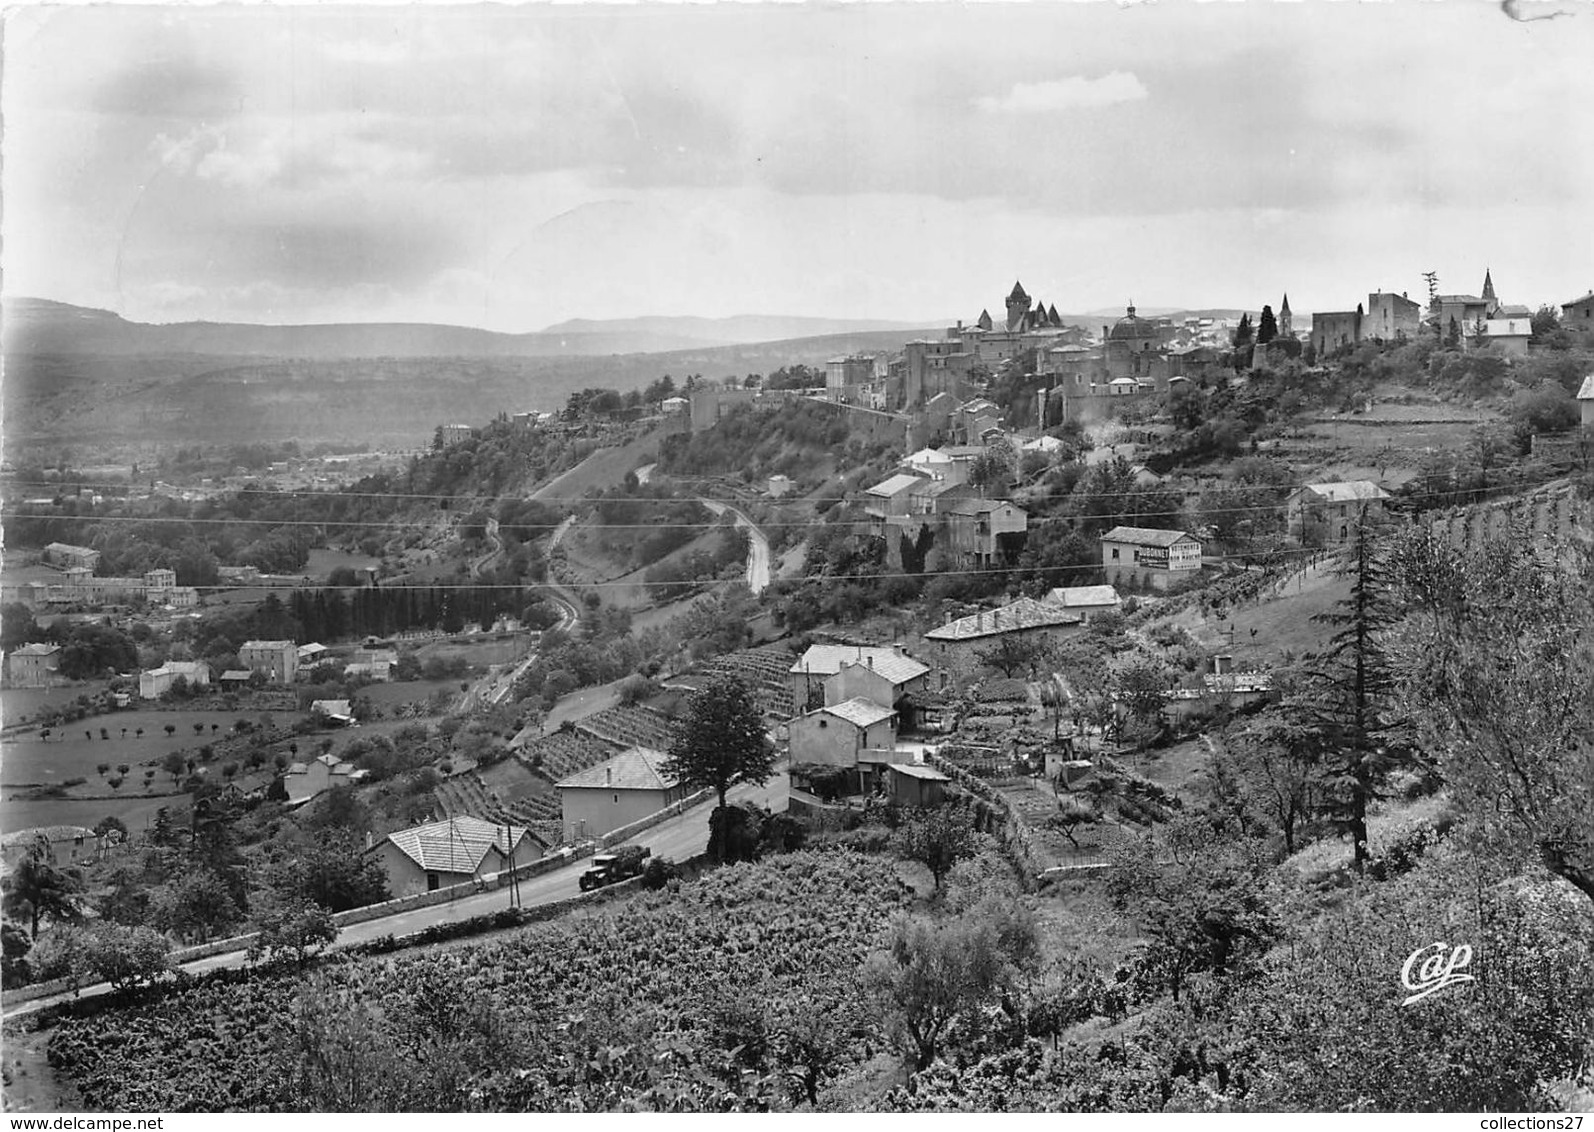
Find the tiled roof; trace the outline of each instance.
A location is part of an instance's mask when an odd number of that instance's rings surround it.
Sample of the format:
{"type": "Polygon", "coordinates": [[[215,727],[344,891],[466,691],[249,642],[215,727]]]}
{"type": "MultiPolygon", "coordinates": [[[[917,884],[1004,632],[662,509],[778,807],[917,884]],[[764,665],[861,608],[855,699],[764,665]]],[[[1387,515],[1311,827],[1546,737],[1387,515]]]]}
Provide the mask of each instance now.
{"type": "Polygon", "coordinates": [[[253,670],[247,669],[236,669],[232,670],[227,670],[222,673],[220,678],[222,681],[237,680],[247,681],[253,677],[253,670]]]}
{"type": "Polygon", "coordinates": [[[252,640],[244,643],[241,649],[270,649],[279,650],[285,648],[296,648],[291,640],[252,640]]]}
{"type": "Polygon", "coordinates": [[[1118,526],[1101,536],[1099,541],[1128,543],[1153,546],[1170,546],[1181,540],[1193,537],[1186,532],[1124,526],[1118,526]]]}
{"type": "Polygon", "coordinates": [[[81,837],[87,840],[96,840],[98,836],[92,828],[67,825],[55,825],[11,831],[0,838],[0,844],[9,847],[31,845],[38,837],[43,836],[52,843],[71,841],[81,837]]]}
{"type": "Polygon", "coordinates": [[[1307,484],[1303,486],[1303,490],[1310,490],[1327,501],[1334,503],[1386,499],[1391,497],[1373,481],[1357,481],[1307,484]]]}
{"type": "Polygon", "coordinates": [[[1046,597],[1049,602],[1068,608],[1087,606],[1118,605],[1120,601],[1119,595],[1112,585],[1096,585],[1094,586],[1060,587],[1050,590],[1046,597]]]}
{"type": "Polygon", "coordinates": [[[856,697],[843,702],[816,710],[836,716],[861,728],[865,728],[891,717],[894,713],[891,708],[885,707],[865,698],[856,697]]]}
{"type": "Polygon", "coordinates": [[[976,515],[997,510],[1003,507],[1010,507],[1022,514],[1026,514],[1023,509],[1007,500],[996,500],[975,498],[954,500],[946,509],[952,513],[964,515],[976,515]]]}
{"type": "Polygon", "coordinates": [[[880,497],[891,497],[921,482],[921,477],[903,473],[893,476],[867,489],[867,494],[880,497]]]}
{"type": "Polygon", "coordinates": [[[488,851],[495,846],[507,857],[523,837],[537,838],[535,833],[523,827],[496,825],[478,818],[463,816],[391,833],[388,839],[423,870],[461,874],[475,872],[481,865],[488,851]]]}
{"type": "Polygon", "coordinates": [[[792,673],[803,673],[825,676],[837,674],[844,664],[865,663],[868,658],[872,658],[877,666],[884,660],[899,656],[898,651],[892,647],[816,644],[809,647],[788,671],[792,673]]]}
{"type": "Polygon", "coordinates": [[[1028,598],[1020,598],[1006,606],[961,618],[925,633],[926,639],[937,641],[959,641],[989,637],[1012,631],[1078,624],[1082,615],[1028,598]]]}
{"type": "Polygon", "coordinates": [[[27,655],[48,656],[60,651],[61,646],[47,643],[28,643],[13,651],[13,655],[27,655]]]}
{"type": "Polygon", "coordinates": [[[333,715],[342,715],[346,716],[352,714],[350,701],[346,699],[337,700],[331,699],[315,700],[310,704],[312,712],[321,712],[333,715]]]}
{"type": "Polygon", "coordinates": [[[606,761],[576,773],[558,782],[558,789],[579,788],[653,790],[668,790],[677,785],[677,780],[665,776],[660,769],[667,758],[666,754],[655,749],[635,745],[606,761]]]}
{"type": "Polygon", "coordinates": [[[1563,308],[1580,304],[1594,299],[1594,290],[1573,300],[1562,304],[1563,308]]]}
{"type": "Polygon", "coordinates": [[[1531,320],[1522,318],[1496,318],[1485,321],[1486,335],[1490,337],[1518,337],[1532,335],[1531,320]]]}
{"type": "Polygon", "coordinates": [[[966,484],[945,480],[936,480],[932,481],[922,481],[924,486],[915,489],[910,493],[914,496],[922,498],[938,498],[947,492],[960,489],[965,490],[974,490],[966,484]]]}
{"type": "Polygon", "coordinates": [[[877,674],[896,685],[904,684],[929,672],[931,667],[914,658],[906,655],[890,653],[873,659],[872,665],[866,660],[862,662],[850,661],[843,662],[842,667],[855,666],[861,663],[877,674]]]}

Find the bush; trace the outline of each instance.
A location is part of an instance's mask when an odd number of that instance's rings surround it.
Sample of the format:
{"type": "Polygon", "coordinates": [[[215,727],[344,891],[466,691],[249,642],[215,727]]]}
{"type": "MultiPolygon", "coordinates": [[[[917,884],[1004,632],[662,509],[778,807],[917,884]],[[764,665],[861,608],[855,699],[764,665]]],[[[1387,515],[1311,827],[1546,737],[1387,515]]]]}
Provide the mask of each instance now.
{"type": "Polygon", "coordinates": [[[663,889],[670,881],[678,878],[680,874],[678,867],[668,858],[656,857],[649,860],[642,873],[642,887],[652,890],[663,889]]]}

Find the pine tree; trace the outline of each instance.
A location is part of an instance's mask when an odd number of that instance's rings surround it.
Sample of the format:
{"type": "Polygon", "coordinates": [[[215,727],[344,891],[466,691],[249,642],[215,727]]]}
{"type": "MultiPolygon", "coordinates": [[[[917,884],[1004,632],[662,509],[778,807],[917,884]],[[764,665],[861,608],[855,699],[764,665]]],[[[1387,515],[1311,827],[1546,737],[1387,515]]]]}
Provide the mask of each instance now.
{"type": "Polygon", "coordinates": [[[1299,705],[1320,745],[1325,773],[1325,810],[1336,827],[1352,836],[1354,870],[1363,872],[1367,859],[1367,812],[1379,797],[1389,773],[1405,759],[1404,726],[1387,718],[1397,691],[1396,671],[1386,648],[1387,635],[1400,618],[1388,567],[1375,542],[1374,530],[1364,520],[1358,528],[1353,555],[1345,570],[1352,580],[1351,592],[1334,611],[1317,615],[1314,620],[1336,627],[1325,651],[1313,658],[1299,705]]]}
{"type": "Polygon", "coordinates": [[[1251,345],[1253,338],[1253,330],[1251,321],[1248,313],[1244,313],[1236,330],[1233,342],[1236,349],[1251,345]]]}
{"type": "Polygon", "coordinates": [[[1256,334],[1256,343],[1263,346],[1275,339],[1278,335],[1277,321],[1270,305],[1264,305],[1261,312],[1259,324],[1256,334]]]}

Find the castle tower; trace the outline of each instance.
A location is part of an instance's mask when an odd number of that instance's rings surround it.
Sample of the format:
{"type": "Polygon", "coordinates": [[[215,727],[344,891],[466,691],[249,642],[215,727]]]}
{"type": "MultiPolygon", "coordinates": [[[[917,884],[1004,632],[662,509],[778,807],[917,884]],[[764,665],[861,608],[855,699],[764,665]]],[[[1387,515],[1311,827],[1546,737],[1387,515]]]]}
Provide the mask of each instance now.
{"type": "Polygon", "coordinates": [[[1286,293],[1276,317],[1277,327],[1277,333],[1280,338],[1287,338],[1292,337],[1291,313],[1287,293],[1286,293]]]}
{"type": "Polygon", "coordinates": [[[1005,303],[1007,312],[1007,326],[1010,330],[1022,328],[1022,324],[1030,309],[1030,298],[1022,287],[1021,283],[1016,281],[1013,290],[1007,298],[1005,303]]]}

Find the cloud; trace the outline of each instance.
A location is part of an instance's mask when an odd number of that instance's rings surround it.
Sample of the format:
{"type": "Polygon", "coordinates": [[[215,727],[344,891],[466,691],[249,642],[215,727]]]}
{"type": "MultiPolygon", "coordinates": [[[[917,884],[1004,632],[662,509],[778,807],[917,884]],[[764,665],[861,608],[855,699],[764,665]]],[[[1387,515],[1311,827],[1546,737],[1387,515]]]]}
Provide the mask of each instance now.
{"type": "Polygon", "coordinates": [[[975,104],[982,112],[999,114],[1024,113],[1048,113],[1077,108],[1096,108],[1145,99],[1149,92],[1136,75],[1130,72],[1115,71],[1096,79],[1073,76],[1058,80],[1016,84],[1003,97],[983,96],[975,99],[975,104]]]}

